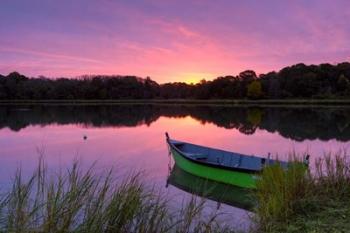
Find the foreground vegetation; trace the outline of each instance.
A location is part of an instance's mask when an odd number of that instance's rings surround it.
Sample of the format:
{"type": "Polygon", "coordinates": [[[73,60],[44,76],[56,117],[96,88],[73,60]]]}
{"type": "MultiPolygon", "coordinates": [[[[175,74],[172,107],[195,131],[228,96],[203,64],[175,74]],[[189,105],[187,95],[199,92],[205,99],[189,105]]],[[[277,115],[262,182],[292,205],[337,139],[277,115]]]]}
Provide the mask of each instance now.
{"type": "Polygon", "coordinates": [[[196,84],[189,84],[181,82],[159,84],[148,77],[144,79],[136,76],[107,76],[99,75],[89,76],[87,75],[71,79],[65,78],[52,79],[43,77],[35,78],[29,78],[16,72],[11,73],[6,76],[0,75],[0,100],[16,100],[21,99],[28,100],[108,100],[131,99],[202,99],[206,100],[213,99],[274,99],[278,100],[283,99],[350,99],[350,62],[344,62],[334,65],[328,64],[312,65],[298,64],[284,68],[277,72],[274,71],[264,74],[257,75],[253,70],[247,70],[242,72],[236,76],[230,75],[217,78],[211,81],[203,80],[196,84]]]}
{"type": "MultiPolygon", "coordinates": [[[[41,160],[39,166],[30,178],[25,177],[19,168],[12,182],[12,188],[0,194],[0,232],[103,232],[107,233],[112,232],[164,233],[171,232],[181,233],[186,232],[235,232],[235,230],[222,225],[218,219],[219,214],[218,210],[205,211],[206,205],[205,200],[194,197],[187,201],[182,207],[175,210],[170,206],[168,198],[155,189],[147,187],[141,182],[139,174],[128,176],[121,180],[115,180],[112,170],[106,173],[98,174],[94,171],[94,167],[83,171],[76,162],[69,170],[53,174],[43,164],[41,160]]],[[[278,165],[267,167],[258,181],[257,188],[252,194],[257,203],[253,220],[255,222],[253,232],[350,232],[350,167],[345,154],[328,155],[321,159],[317,160],[312,172],[308,172],[303,163],[294,163],[288,170],[284,170],[278,165]]]]}
{"type": "Polygon", "coordinates": [[[315,171],[305,174],[305,168],[300,164],[294,164],[288,171],[284,171],[278,166],[273,166],[268,168],[263,172],[262,179],[258,182],[256,195],[258,204],[256,210],[256,220],[260,232],[350,232],[350,167],[345,154],[340,153],[335,155],[327,155],[323,158],[318,160],[315,165],[315,171]]]}
{"type": "Polygon", "coordinates": [[[112,171],[98,176],[92,168],[86,171],[81,170],[76,162],[68,171],[50,175],[41,161],[39,166],[32,176],[25,179],[20,169],[16,174],[12,184],[12,189],[0,195],[0,232],[19,232],[23,233],[36,232],[87,232],[124,233],[130,232],[146,233],[161,232],[231,232],[216,221],[217,213],[209,214],[204,214],[205,201],[194,198],[190,199],[183,207],[174,212],[170,210],[168,200],[155,190],[147,188],[140,182],[139,175],[128,176],[122,182],[114,180],[112,171]]]}

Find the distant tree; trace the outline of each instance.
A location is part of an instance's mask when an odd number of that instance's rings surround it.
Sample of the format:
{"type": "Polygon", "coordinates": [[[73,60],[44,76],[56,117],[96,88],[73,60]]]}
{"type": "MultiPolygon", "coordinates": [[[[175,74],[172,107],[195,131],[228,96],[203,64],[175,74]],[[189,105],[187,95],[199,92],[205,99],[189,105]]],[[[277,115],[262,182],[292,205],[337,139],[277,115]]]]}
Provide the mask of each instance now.
{"type": "Polygon", "coordinates": [[[259,77],[260,83],[261,81],[263,93],[265,93],[266,97],[271,98],[279,98],[281,97],[281,93],[280,80],[277,73],[275,72],[268,72],[270,73],[260,75],[259,77]]]}
{"type": "Polygon", "coordinates": [[[3,81],[4,77],[3,76],[1,77],[0,75],[0,99],[7,99],[7,95],[6,90],[4,84],[4,79],[3,81]]]}
{"type": "Polygon", "coordinates": [[[222,76],[210,81],[202,80],[196,84],[189,84],[182,82],[176,82],[163,84],[159,84],[148,77],[144,79],[136,76],[120,76],[86,75],[71,79],[64,78],[52,79],[41,76],[38,78],[29,78],[17,72],[13,72],[5,76],[0,76],[0,99],[147,99],[162,98],[166,99],[173,98],[190,99],[194,98],[199,99],[209,99],[214,98],[218,99],[257,98],[269,98],[273,99],[280,98],[350,98],[350,62],[344,62],[336,65],[329,64],[311,65],[306,65],[302,63],[297,64],[284,68],[278,72],[273,71],[266,74],[260,74],[259,79],[253,70],[247,70],[242,72],[237,76],[222,76]]]}
{"type": "Polygon", "coordinates": [[[210,91],[211,82],[207,82],[206,80],[201,80],[201,82],[200,83],[195,85],[195,90],[194,88],[195,94],[194,92],[194,97],[198,99],[209,99],[211,96],[211,89],[210,91]]]}
{"type": "Polygon", "coordinates": [[[154,81],[149,77],[147,77],[144,82],[144,85],[143,98],[147,98],[146,99],[158,97],[160,93],[160,88],[159,84],[154,81]]]}
{"type": "Polygon", "coordinates": [[[346,75],[341,74],[338,79],[337,82],[337,88],[341,95],[344,96],[350,96],[350,81],[344,76],[346,75]]]}
{"type": "Polygon", "coordinates": [[[97,99],[106,99],[107,97],[107,92],[106,88],[103,88],[99,90],[98,95],[99,98],[97,99]]]}
{"type": "Polygon", "coordinates": [[[350,77],[350,63],[348,62],[345,62],[337,64],[336,69],[339,73],[339,75],[342,74],[349,79],[350,77]]]}
{"type": "Polygon", "coordinates": [[[23,75],[22,75],[19,73],[15,71],[13,72],[9,74],[8,74],[7,78],[13,79],[17,81],[17,82],[22,81],[24,81],[28,79],[28,78],[23,75]]]}
{"type": "Polygon", "coordinates": [[[257,77],[256,73],[254,72],[256,71],[251,70],[247,70],[245,71],[244,71],[239,74],[239,78],[243,81],[246,82],[250,82],[254,81],[257,77]]]}
{"type": "Polygon", "coordinates": [[[258,99],[262,97],[263,95],[261,83],[257,80],[255,80],[248,85],[247,90],[247,97],[253,99],[258,99]]]}
{"type": "Polygon", "coordinates": [[[240,81],[240,97],[246,97],[247,95],[247,88],[250,83],[257,79],[257,75],[256,75],[255,71],[251,70],[247,70],[242,72],[238,75],[238,77],[240,81]]]}

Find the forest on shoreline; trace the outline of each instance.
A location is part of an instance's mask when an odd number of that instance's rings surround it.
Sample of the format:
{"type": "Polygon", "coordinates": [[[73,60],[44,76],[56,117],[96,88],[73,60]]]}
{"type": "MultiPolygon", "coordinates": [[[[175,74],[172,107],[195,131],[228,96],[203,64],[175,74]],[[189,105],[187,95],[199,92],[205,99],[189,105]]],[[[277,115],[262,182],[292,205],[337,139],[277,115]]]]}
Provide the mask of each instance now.
{"type": "Polygon", "coordinates": [[[286,67],[277,72],[274,71],[264,74],[257,75],[255,71],[251,70],[242,71],[238,76],[231,76],[231,75],[219,77],[211,81],[203,80],[196,84],[189,84],[182,82],[159,84],[149,77],[143,78],[135,76],[127,76],[85,75],[74,78],[59,78],[53,79],[41,76],[36,78],[31,78],[14,71],[6,76],[0,74],[0,100],[111,100],[116,99],[120,100],[127,99],[196,99],[200,100],[219,99],[250,99],[254,100],[267,99],[349,99],[350,95],[350,62],[344,62],[335,65],[329,64],[312,65],[298,64],[286,67]]]}

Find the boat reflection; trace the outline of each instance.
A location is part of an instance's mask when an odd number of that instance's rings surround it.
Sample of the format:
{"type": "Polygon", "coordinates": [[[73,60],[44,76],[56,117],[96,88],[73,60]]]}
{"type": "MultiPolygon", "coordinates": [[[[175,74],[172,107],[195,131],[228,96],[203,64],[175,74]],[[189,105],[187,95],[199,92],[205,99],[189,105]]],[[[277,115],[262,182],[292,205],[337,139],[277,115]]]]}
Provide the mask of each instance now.
{"type": "Polygon", "coordinates": [[[169,175],[167,181],[167,186],[169,184],[191,194],[206,198],[210,200],[218,202],[218,206],[221,202],[222,203],[235,207],[247,210],[252,210],[254,206],[254,201],[251,194],[251,190],[243,188],[236,186],[220,183],[199,177],[191,174],[185,171],[180,168],[175,164],[170,170],[169,175]]]}

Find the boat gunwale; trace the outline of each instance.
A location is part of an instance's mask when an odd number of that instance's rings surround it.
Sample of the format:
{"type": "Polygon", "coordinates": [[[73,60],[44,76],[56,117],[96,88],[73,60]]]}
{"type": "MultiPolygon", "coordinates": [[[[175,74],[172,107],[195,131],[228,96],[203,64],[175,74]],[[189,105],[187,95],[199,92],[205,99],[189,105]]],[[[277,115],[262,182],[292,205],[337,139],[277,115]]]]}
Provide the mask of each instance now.
{"type": "MultiPolygon", "coordinates": [[[[191,158],[187,156],[179,149],[172,143],[170,138],[167,138],[166,140],[168,144],[171,148],[175,150],[184,158],[190,161],[204,166],[208,166],[216,168],[221,169],[227,170],[240,172],[245,173],[254,174],[258,174],[262,172],[263,168],[263,166],[261,170],[255,170],[246,168],[232,167],[224,166],[217,164],[204,162],[200,160],[196,160],[191,158]]],[[[209,149],[213,149],[216,150],[213,148],[209,148],[208,146],[209,149]]],[[[242,155],[248,157],[250,157],[246,155],[242,155]]],[[[198,145],[192,144],[193,145],[197,146],[198,145]]],[[[259,158],[259,157],[254,156],[254,157],[259,158]]],[[[187,143],[185,142],[180,142],[183,143],[187,143]]]]}

